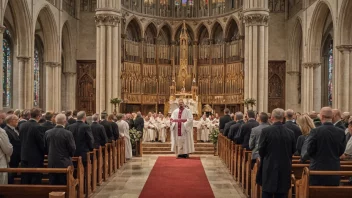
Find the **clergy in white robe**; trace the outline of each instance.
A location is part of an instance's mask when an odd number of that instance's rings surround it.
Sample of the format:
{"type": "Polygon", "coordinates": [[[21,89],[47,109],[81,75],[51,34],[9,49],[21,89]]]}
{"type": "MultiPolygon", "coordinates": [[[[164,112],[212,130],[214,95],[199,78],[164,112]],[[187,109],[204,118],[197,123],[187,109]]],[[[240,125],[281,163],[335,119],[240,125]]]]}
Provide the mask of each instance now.
{"type": "Polygon", "coordinates": [[[159,115],[158,119],[157,120],[159,132],[158,140],[162,142],[163,144],[166,140],[167,135],[166,133],[167,129],[167,125],[166,120],[163,116],[164,115],[159,115]]]}
{"type": "Polygon", "coordinates": [[[183,100],[184,99],[179,99],[178,104],[179,102],[179,108],[175,109],[172,114],[170,119],[171,123],[170,129],[171,133],[171,151],[176,153],[177,156],[186,158],[190,155],[189,154],[194,152],[195,151],[194,147],[193,136],[193,116],[191,111],[185,107],[183,100]]]}
{"type": "Polygon", "coordinates": [[[207,115],[203,115],[200,121],[201,122],[200,126],[201,124],[201,141],[206,142],[210,141],[209,140],[209,136],[211,125],[211,121],[205,116],[207,115]]]}
{"type": "Polygon", "coordinates": [[[129,125],[124,119],[123,121],[124,116],[122,114],[118,114],[120,115],[117,115],[117,123],[120,135],[120,137],[123,137],[125,144],[125,155],[126,159],[131,159],[132,157],[132,147],[129,132],[129,125]]]}
{"type": "Polygon", "coordinates": [[[151,122],[149,117],[148,116],[145,118],[144,125],[143,140],[144,142],[148,142],[155,141],[156,136],[155,135],[155,125],[151,122]]]}

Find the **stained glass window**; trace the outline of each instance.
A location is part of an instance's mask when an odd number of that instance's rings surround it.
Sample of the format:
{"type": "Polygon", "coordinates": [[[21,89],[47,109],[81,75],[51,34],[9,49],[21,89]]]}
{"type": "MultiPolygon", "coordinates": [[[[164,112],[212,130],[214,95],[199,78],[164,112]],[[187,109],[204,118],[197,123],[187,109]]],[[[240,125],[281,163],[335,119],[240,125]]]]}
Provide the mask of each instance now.
{"type": "Polygon", "coordinates": [[[329,63],[328,64],[328,102],[329,106],[332,106],[332,100],[333,100],[332,96],[333,92],[332,93],[333,87],[333,83],[332,79],[333,73],[333,49],[332,45],[330,45],[328,59],[329,63]]]}
{"type": "Polygon", "coordinates": [[[36,44],[35,46],[34,53],[34,106],[39,106],[39,102],[40,88],[40,67],[41,63],[40,58],[40,53],[38,48],[36,44]]]}
{"type": "Polygon", "coordinates": [[[10,30],[6,30],[3,36],[3,84],[3,106],[6,107],[10,107],[12,98],[11,99],[12,93],[12,56],[11,39],[11,35],[9,31],[10,30]]]}

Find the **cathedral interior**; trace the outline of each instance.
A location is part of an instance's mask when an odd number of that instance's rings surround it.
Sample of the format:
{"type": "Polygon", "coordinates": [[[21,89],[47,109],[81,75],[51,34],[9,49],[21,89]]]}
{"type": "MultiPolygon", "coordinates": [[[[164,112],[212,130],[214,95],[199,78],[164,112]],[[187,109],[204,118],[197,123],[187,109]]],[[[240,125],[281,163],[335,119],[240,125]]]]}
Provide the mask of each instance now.
{"type": "Polygon", "coordinates": [[[351,37],[352,1],[347,0],[153,0],[1,0],[0,15],[3,69],[0,73],[3,85],[1,91],[2,109],[24,109],[39,107],[46,111],[58,112],[75,109],[84,110],[90,114],[103,111],[112,112],[115,107],[109,102],[113,98],[119,98],[123,101],[119,107],[121,112],[135,112],[141,110],[143,114],[151,111],[167,113],[172,100],[178,97],[188,97],[197,103],[195,108],[201,110],[204,105],[210,105],[215,112],[221,113],[226,106],[233,112],[247,109],[243,102],[247,97],[257,100],[253,110],[268,112],[278,107],[294,109],[301,112],[317,111],[323,106],[331,106],[348,112],[352,106],[352,87],[346,86],[352,83],[351,57],[352,43],[351,37]]]}

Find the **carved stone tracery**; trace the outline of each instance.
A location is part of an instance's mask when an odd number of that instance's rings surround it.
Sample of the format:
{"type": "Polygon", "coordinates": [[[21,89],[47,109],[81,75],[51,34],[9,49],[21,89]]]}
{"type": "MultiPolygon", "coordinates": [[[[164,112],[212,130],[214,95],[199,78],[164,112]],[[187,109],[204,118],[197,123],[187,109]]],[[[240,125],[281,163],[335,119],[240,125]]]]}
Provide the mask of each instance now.
{"type": "Polygon", "coordinates": [[[119,22],[120,24],[120,20],[121,20],[119,16],[115,15],[107,14],[98,14],[100,15],[95,15],[95,21],[97,26],[105,25],[108,26],[116,26],[119,22]]]}
{"type": "Polygon", "coordinates": [[[246,25],[247,26],[251,26],[262,25],[267,26],[268,24],[269,19],[269,15],[261,14],[248,14],[250,15],[245,15],[243,16],[243,20],[246,25]]]}

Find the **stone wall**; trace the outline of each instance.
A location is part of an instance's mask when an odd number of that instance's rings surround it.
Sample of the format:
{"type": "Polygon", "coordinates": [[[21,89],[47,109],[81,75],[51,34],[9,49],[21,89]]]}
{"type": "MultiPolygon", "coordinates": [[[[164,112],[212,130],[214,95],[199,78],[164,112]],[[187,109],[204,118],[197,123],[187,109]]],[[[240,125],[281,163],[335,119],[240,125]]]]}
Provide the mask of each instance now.
{"type": "Polygon", "coordinates": [[[78,37],[79,39],[78,47],[77,52],[77,60],[96,60],[96,27],[94,18],[95,14],[94,12],[81,12],[80,14],[79,35],[78,37]]]}

